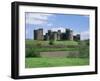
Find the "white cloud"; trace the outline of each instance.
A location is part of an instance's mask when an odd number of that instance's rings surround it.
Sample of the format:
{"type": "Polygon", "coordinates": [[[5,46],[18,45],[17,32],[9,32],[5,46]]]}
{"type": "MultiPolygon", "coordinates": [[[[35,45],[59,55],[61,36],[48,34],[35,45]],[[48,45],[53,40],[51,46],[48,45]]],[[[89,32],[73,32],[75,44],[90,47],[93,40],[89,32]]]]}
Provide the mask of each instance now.
{"type": "Polygon", "coordinates": [[[81,34],[79,32],[73,32],[73,35],[81,34]]]}
{"type": "Polygon", "coordinates": [[[26,13],[26,23],[29,24],[39,25],[40,24],[46,24],[50,16],[54,15],[52,14],[47,14],[35,13],[26,13]]]}
{"type": "Polygon", "coordinates": [[[89,31],[84,31],[82,32],[81,33],[81,40],[89,39],[89,31]]]}
{"type": "Polygon", "coordinates": [[[51,29],[52,31],[56,31],[61,30],[61,32],[65,32],[65,28],[61,27],[56,27],[51,29]]]}
{"type": "Polygon", "coordinates": [[[47,26],[53,26],[53,24],[52,23],[48,23],[47,26]]]}
{"type": "Polygon", "coordinates": [[[45,35],[48,31],[48,29],[44,29],[43,31],[43,35],[45,35]]]}

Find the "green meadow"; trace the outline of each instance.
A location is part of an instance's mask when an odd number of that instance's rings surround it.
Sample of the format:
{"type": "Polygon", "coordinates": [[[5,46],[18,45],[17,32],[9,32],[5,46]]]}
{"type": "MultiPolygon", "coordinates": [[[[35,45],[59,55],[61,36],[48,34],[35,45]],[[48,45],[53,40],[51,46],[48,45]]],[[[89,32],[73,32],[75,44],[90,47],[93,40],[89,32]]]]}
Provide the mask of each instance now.
{"type": "Polygon", "coordinates": [[[44,41],[30,40],[26,40],[25,43],[25,51],[26,55],[25,62],[25,67],[28,68],[43,67],[50,67],[65,66],[76,66],[89,65],[89,41],[85,40],[87,41],[44,41]],[[68,57],[58,58],[60,57],[45,58],[40,56],[39,53],[40,52],[47,52],[48,50],[49,52],[52,51],[79,51],[80,53],[78,58],[68,57]]]}
{"type": "MultiPolygon", "coordinates": [[[[32,40],[27,40],[25,41],[26,45],[35,46],[39,45],[39,44],[43,46],[48,46],[49,45],[49,41],[44,41],[32,40]]],[[[74,41],[53,41],[54,43],[54,45],[78,45],[78,42],[74,41]]]]}
{"type": "Polygon", "coordinates": [[[89,65],[89,59],[85,58],[26,58],[25,61],[25,67],[28,68],[42,67],[51,67],[64,66],[76,66],[89,65]]]}

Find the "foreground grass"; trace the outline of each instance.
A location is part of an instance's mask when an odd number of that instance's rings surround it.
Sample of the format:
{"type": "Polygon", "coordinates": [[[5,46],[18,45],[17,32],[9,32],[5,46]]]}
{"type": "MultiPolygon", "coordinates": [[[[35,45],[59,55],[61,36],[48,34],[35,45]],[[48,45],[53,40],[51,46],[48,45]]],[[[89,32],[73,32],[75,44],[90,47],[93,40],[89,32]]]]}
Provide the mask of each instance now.
{"type": "Polygon", "coordinates": [[[85,65],[89,65],[89,59],[87,58],[26,58],[25,61],[25,67],[28,68],[42,67],[51,67],[64,66],[78,66],[85,65]]]}

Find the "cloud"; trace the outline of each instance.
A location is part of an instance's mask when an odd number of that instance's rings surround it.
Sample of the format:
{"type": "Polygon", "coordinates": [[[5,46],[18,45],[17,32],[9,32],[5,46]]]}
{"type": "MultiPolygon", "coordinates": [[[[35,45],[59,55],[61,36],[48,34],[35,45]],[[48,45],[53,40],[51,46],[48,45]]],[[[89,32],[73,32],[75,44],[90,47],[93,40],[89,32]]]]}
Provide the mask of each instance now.
{"type": "Polygon", "coordinates": [[[26,24],[32,24],[36,25],[45,24],[48,22],[49,17],[53,16],[53,14],[47,14],[35,13],[26,13],[26,24]]]}
{"type": "Polygon", "coordinates": [[[89,39],[89,31],[84,31],[80,33],[81,35],[81,40],[89,39]]]}
{"type": "Polygon", "coordinates": [[[48,23],[47,26],[53,26],[53,24],[52,23],[48,23]]]}
{"type": "Polygon", "coordinates": [[[56,28],[51,28],[52,31],[56,31],[61,30],[61,32],[65,32],[65,28],[61,27],[54,27],[56,28]]]}
{"type": "Polygon", "coordinates": [[[73,35],[81,34],[79,32],[73,32],[73,35]]]}
{"type": "Polygon", "coordinates": [[[48,31],[48,29],[44,29],[43,31],[43,35],[45,35],[48,31]]]}

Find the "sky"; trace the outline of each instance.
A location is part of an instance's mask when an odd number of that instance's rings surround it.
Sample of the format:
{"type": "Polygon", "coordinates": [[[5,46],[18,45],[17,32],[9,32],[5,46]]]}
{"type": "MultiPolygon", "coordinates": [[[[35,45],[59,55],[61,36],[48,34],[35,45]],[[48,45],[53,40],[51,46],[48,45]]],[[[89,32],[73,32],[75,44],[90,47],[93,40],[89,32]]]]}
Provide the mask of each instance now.
{"type": "Polygon", "coordinates": [[[58,14],[54,13],[41,13],[29,12],[25,12],[25,31],[26,39],[34,39],[33,32],[33,30],[41,28],[43,28],[44,35],[48,30],[56,31],[60,29],[62,31],[60,32],[65,32],[65,29],[68,28],[74,31],[73,32],[74,35],[79,34],[81,35],[81,40],[89,39],[89,17],[88,15],[84,15],[76,14],[78,15],[72,14],[60,14],[56,13],[58,14]]]}

